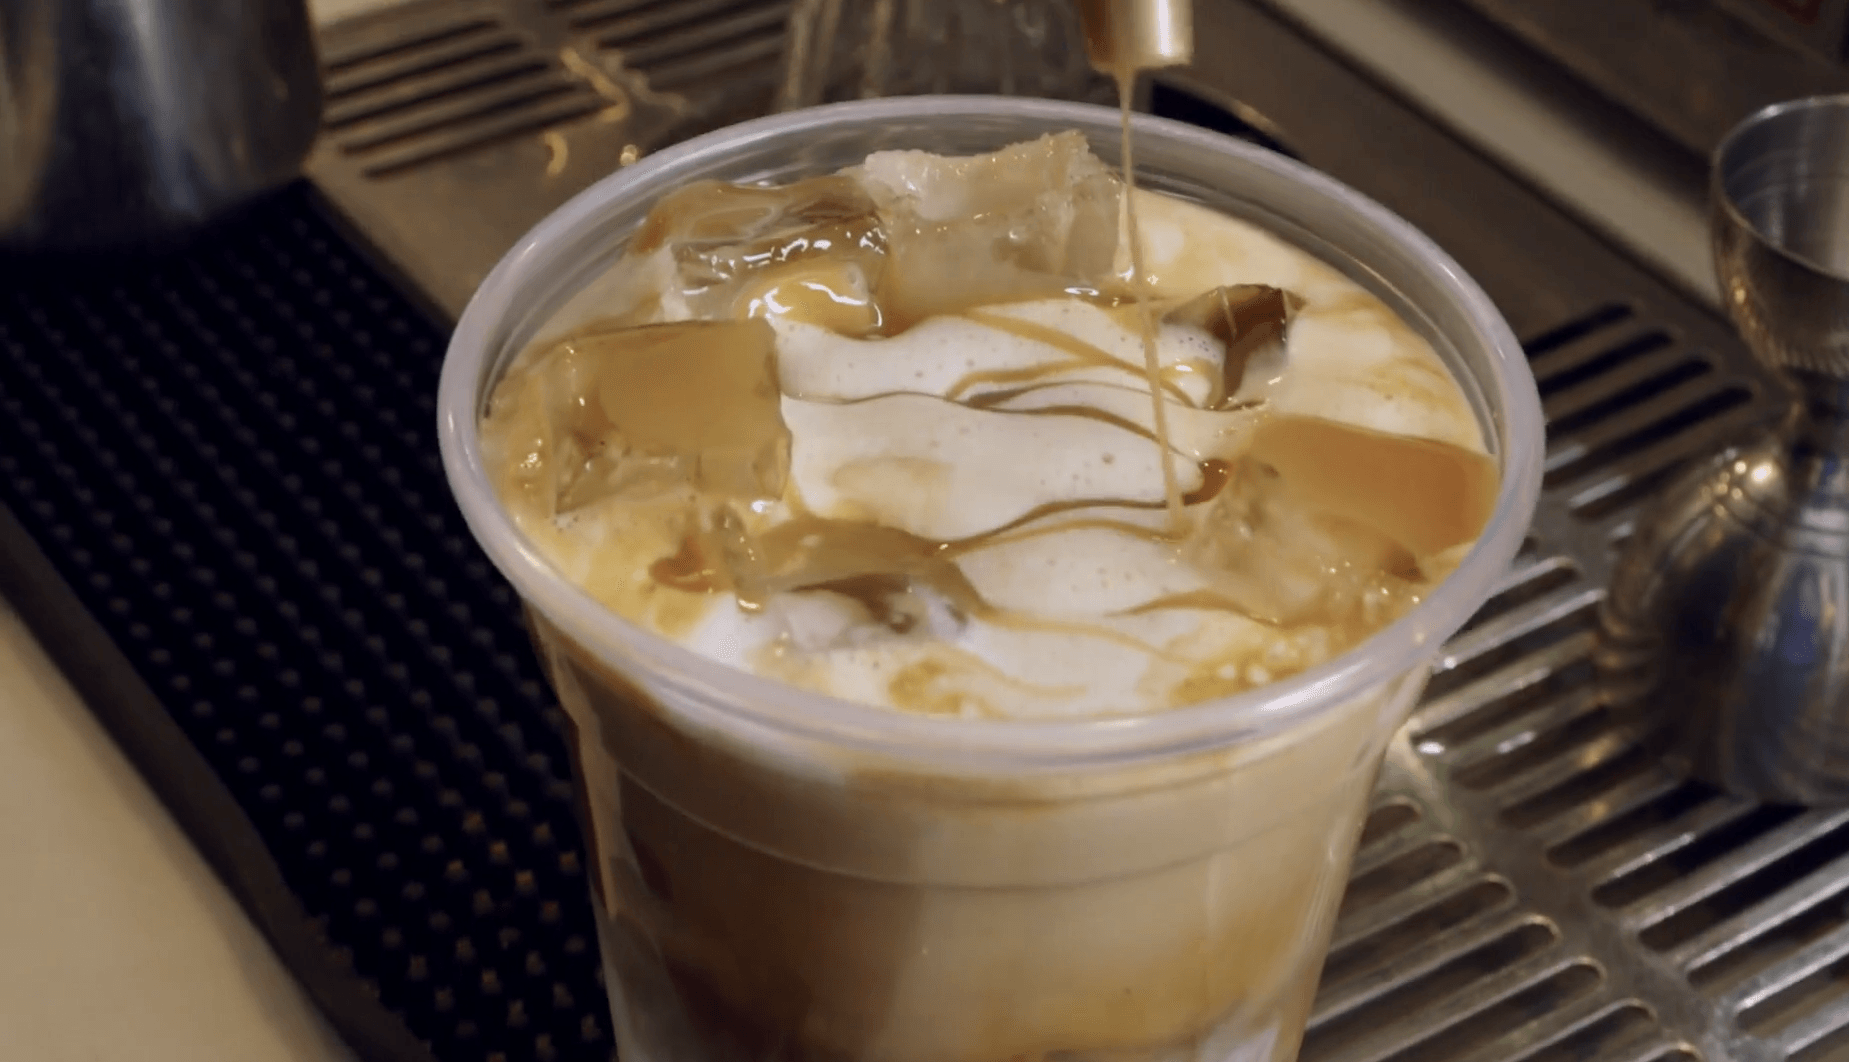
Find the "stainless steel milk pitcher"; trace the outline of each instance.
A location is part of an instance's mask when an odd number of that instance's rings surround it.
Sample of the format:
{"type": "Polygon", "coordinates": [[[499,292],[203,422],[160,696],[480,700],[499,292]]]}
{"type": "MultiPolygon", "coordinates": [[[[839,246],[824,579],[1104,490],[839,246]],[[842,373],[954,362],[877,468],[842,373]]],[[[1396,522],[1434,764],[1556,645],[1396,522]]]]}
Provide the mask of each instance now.
{"type": "Polygon", "coordinates": [[[321,118],[322,88],[306,0],[0,0],[0,243],[12,249],[81,250],[154,240],[195,226],[295,177],[314,140],[321,118]]]}

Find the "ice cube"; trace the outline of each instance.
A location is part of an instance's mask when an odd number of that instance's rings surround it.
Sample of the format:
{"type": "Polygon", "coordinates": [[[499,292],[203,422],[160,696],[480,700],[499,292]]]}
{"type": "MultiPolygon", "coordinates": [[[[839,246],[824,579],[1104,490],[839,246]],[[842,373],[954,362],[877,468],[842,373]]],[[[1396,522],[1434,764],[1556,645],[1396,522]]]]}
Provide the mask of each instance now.
{"type": "Polygon", "coordinates": [[[497,492],[509,505],[510,510],[535,512],[548,519],[555,515],[556,498],[553,426],[558,418],[546,405],[545,374],[535,371],[534,361],[523,359],[511,367],[496,387],[484,416],[482,439],[485,466],[495,479],[497,492]]]}
{"type": "Polygon", "coordinates": [[[740,316],[805,324],[850,337],[865,336],[880,329],[881,315],[862,267],[853,261],[803,260],[763,270],[760,275],[745,280],[733,302],[740,316]]]}
{"type": "Polygon", "coordinates": [[[1249,454],[1277,471],[1308,507],[1376,529],[1420,559],[1476,539],[1494,507],[1500,475],[1493,457],[1441,442],[1383,433],[1316,417],[1279,415],[1262,418],[1252,431],[1249,454]]]}
{"type": "Polygon", "coordinates": [[[1236,609],[1260,621],[1287,627],[1302,624],[1343,625],[1355,622],[1370,590],[1385,582],[1418,574],[1406,551],[1380,532],[1345,518],[1321,512],[1306,504],[1276,470],[1248,457],[1227,465],[1225,482],[1200,515],[1182,550],[1184,558],[1211,576],[1213,593],[1236,609]]]}
{"type": "Polygon", "coordinates": [[[861,644],[895,635],[953,638],[969,615],[989,610],[959,568],[943,555],[939,544],[878,524],[806,516],[775,526],[752,538],[750,562],[740,565],[739,601],[747,608],[762,608],[783,621],[791,638],[811,649],[861,644]],[[797,605],[786,600],[792,597],[824,599],[833,614],[843,615],[838,629],[820,621],[815,604],[797,605]]]}
{"type": "Polygon", "coordinates": [[[888,262],[876,289],[889,331],[901,329],[923,318],[979,305],[1046,297],[1074,287],[1100,289],[1112,284],[1121,184],[1075,131],[1048,136],[982,156],[945,157],[914,151],[876,153],[850,172],[866,185],[887,224],[888,262]]]}
{"type": "Polygon", "coordinates": [[[1214,407],[1226,404],[1240,389],[1248,365],[1254,358],[1275,357],[1282,346],[1289,321],[1302,304],[1302,300],[1288,292],[1266,285],[1218,286],[1165,312],[1163,322],[1189,326],[1210,334],[1224,349],[1214,407]]]}
{"type": "Polygon", "coordinates": [[[940,544],[894,528],[856,520],[802,516],[768,528],[752,538],[753,566],[761,594],[769,594],[827,586],[872,576],[894,575],[935,584],[941,594],[969,608],[979,607],[976,599],[954,564],[943,557],[940,544]]]}
{"type": "Polygon", "coordinates": [[[556,513],[565,513],[612,498],[647,499],[684,491],[721,499],[755,499],[780,497],[788,468],[790,436],[781,415],[772,330],[763,320],[682,322],[584,333],[563,340],[528,367],[526,386],[540,388],[537,405],[545,412],[540,432],[548,441],[556,513]]]}
{"type": "Polygon", "coordinates": [[[821,288],[824,307],[860,295],[861,310],[850,318],[857,326],[871,313],[874,326],[879,322],[864,294],[877,283],[883,264],[886,237],[872,199],[857,181],[844,176],[821,176],[774,188],[700,181],[669,194],[654,208],[631,244],[630,255],[646,255],[667,246],[677,265],[677,286],[691,313],[700,318],[752,316],[754,302],[760,316],[769,308],[764,298],[785,287],[785,302],[795,302],[806,283],[813,295],[821,288]]]}

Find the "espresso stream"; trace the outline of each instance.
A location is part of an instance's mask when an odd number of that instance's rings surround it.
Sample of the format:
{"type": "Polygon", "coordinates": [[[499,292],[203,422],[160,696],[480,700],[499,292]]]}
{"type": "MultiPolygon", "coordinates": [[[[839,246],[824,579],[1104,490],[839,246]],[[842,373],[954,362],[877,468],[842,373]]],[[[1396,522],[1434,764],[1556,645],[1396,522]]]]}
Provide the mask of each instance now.
{"type": "Polygon", "coordinates": [[[1142,260],[1141,239],[1136,202],[1131,103],[1138,71],[1128,66],[1121,66],[1113,72],[1119,93],[1121,140],[1121,178],[1125,192],[1121,197],[1124,222],[1119,246],[1125,250],[1129,269],[1128,281],[1137,315],[1137,322],[1143,350],[1145,371],[1153,409],[1153,424],[1157,443],[1163,455],[1162,464],[1163,487],[1170,532],[1178,535],[1182,529],[1182,496],[1169,454],[1171,446],[1154,319],[1150,310],[1142,260]]]}

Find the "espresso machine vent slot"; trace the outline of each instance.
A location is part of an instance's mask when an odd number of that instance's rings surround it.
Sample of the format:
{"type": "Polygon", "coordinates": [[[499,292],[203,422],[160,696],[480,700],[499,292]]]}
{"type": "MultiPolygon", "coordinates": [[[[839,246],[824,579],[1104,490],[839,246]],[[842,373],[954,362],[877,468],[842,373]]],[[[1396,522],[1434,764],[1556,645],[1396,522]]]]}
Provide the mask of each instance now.
{"type": "Polygon", "coordinates": [[[668,5],[636,3],[632,0],[549,0],[573,28],[592,34],[598,47],[612,51],[629,68],[645,73],[653,90],[677,91],[704,77],[722,74],[735,77],[737,70],[772,64],[782,55],[785,23],[792,5],[791,0],[694,0],[668,5]]]}
{"type": "Polygon", "coordinates": [[[597,94],[497,18],[472,16],[464,10],[449,25],[437,24],[427,36],[394,47],[364,38],[334,43],[326,57],[328,98],[325,126],[330,138],[370,178],[378,178],[584,117],[603,106],[597,94]]]}

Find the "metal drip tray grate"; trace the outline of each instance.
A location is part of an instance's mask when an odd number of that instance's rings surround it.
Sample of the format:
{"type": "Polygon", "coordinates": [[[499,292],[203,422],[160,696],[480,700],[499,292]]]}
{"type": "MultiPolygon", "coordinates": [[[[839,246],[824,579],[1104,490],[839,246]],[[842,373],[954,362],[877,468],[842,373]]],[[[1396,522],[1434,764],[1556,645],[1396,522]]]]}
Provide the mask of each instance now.
{"type": "Polygon", "coordinates": [[[772,94],[791,0],[410,0],[329,28],[321,40],[328,85],[327,130],[308,166],[317,184],[413,286],[452,320],[495,260],[532,224],[582,188],[653,146],[763,112],[772,94]]]}
{"type": "MultiPolygon", "coordinates": [[[[603,1058],[609,1043],[557,739],[507,591],[460,531],[425,431],[440,337],[296,190],[175,261],[63,279],[23,278],[0,304],[0,440],[6,577],[111,724],[200,842],[350,1041],[369,1059],[541,1060],[603,1058]]],[[[1249,118],[1295,153],[1402,212],[1462,260],[1525,337],[1549,421],[1545,497],[1530,539],[1496,595],[1445,650],[1427,696],[1392,746],[1341,914],[1303,1057],[1310,1062],[1820,1062],[1849,1058],[1849,814],[1752,805],[1670,777],[1632,740],[1590,683],[1594,612],[1633,511],[1690,461],[1771,414],[1781,403],[1721,323],[1255,3],[1201,3],[1202,55],[1242,57],[1176,73],[1152,99],[1170,113],[1240,131],[1249,118]]],[[[345,222],[414,293],[453,313],[499,254],[541,215],[645,146],[764,105],[789,0],[428,0],[333,27],[325,41],[331,106],[311,175],[345,222]]]]}

